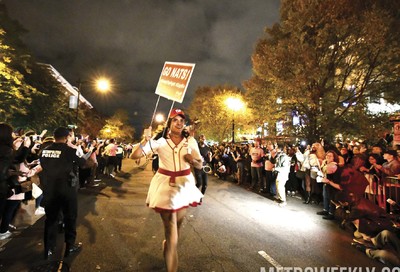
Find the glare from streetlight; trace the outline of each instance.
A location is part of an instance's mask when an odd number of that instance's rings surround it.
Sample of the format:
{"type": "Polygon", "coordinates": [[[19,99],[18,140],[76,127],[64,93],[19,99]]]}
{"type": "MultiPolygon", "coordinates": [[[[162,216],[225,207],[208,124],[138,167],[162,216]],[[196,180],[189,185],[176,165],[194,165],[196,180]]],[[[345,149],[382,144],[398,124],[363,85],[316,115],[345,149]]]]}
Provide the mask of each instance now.
{"type": "Polygon", "coordinates": [[[100,91],[101,92],[106,92],[110,90],[110,81],[108,79],[104,78],[99,78],[101,79],[96,80],[96,89],[100,91]]]}
{"type": "Polygon", "coordinates": [[[225,101],[225,103],[229,109],[233,112],[232,121],[232,143],[236,142],[235,141],[235,112],[237,112],[243,109],[244,109],[245,105],[243,101],[238,97],[228,97],[225,101]]]}
{"type": "Polygon", "coordinates": [[[226,100],[226,104],[230,110],[237,111],[239,111],[243,109],[244,108],[244,104],[242,100],[240,98],[234,97],[228,97],[226,100]]]}
{"type": "Polygon", "coordinates": [[[164,115],[160,113],[155,116],[155,121],[159,123],[163,122],[164,120],[164,115]]]}

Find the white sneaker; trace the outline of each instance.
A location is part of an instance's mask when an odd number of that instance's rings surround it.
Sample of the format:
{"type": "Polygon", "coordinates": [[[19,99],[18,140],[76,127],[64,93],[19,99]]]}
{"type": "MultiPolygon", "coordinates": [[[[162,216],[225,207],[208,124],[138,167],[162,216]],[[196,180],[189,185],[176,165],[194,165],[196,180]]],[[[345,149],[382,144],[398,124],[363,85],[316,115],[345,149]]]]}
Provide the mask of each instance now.
{"type": "Polygon", "coordinates": [[[9,231],[8,231],[4,233],[0,233],[0,240],[3,240],[8,238],[13,234],[9,231]]]}
{"type": "Polygon", "coordinates": [[[114,178],[116,177],[112,174],[110,174],[110,177],[114,178]]]}
{"type": "Polygon", "coordinates": [[[286,202],[282,202],[278,204],[280,207],[284,207],[287,206],[287,202],[285,201],[286,202]]]}
{"type": "Polygon", "coordinates": [[[17,228],[15,225],[9,224],[9,228],[13,230],[16,230],[17,228]]]}
{"type": "Polygon", "coordinates": [[[95,182],[100,182],[102,180],[100,179],[94,179],[95,182]]]}
{"type": "Polygon", "coordinates": [[[45,211],[43,207],[38,207],[35,211],[35,215],[45,215],[45,211]]]}

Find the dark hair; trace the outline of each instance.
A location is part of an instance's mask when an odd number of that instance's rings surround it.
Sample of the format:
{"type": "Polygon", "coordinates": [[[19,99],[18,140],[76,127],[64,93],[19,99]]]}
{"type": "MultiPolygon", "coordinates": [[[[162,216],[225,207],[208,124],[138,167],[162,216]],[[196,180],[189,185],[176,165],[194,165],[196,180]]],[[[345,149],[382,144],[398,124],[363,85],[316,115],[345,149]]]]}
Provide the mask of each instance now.
{"type": "Polygon", "coordinates": [[[4,123],[0,123],[0,145],[6,145],[12,148],[13,146],[13,139],[12,132],[13,134],[13,129],[11,126],[11,125],[4,123]]]}
{"type": "Polygon", "coordinates": [[[370,157],[372,157],[378,162],[382,161],[381,160],[381,158],[378,154],[372,153],[371,152],[368,156],[368,160],[369,158],[370,157]]]}
{"type": "Polygon", "coordinates": [[[59,140],[63,138],[68,136],[70,134],[70,130],[68,128],[64,127],[58,127],[58,128],[54,130],[53,135],[56,140],[59,140]]]}
{"type": "Polygon", "coordinates": [[[284,144],[282,143],[277,143],[276,147],[282,150],[284,149],[284,144]]]}
{"type": "Polygon", "coordinates": [[[294,156],[296,152],[296,151],[294,147],[290,147],[288,151],[288,155],[290,156],[294,156]]]}
{"type": "Polygon", "coordinates": [[[329,150],[325,153],[327,154],[328,153],[332,153],[334,157],[334,162],[339,163],[339,157],[337,153],[333,150],[329,150]]]}

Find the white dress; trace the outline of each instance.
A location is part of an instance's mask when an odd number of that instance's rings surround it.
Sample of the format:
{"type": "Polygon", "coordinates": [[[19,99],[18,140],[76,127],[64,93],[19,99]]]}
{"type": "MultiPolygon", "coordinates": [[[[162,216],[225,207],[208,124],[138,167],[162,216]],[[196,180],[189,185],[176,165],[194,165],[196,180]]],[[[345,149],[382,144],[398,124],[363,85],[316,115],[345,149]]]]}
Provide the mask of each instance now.
{"type": "Polygon", "coordinates": [[[150,140],[143,148],[143,152],[147,154],[154,152],[159,155],[159,170],[152,178],[148,192],[146,204],[157,211],[167,210],[172,211],[176,211],[189,206],[196,206],[201,203],[203,195],[196,186],[195,179],[190,169],[190,165],[183,159],[184,155],[191,153],[194,159],[201,160],[200,154],[196,140],[192,136],[184,139],[176,146],[171,139],[161,138],[157,140],[150,140]],[[169,175],[160,173],[163,169],[172,174],[183,171],[186,172],[184,175],[173,178],[169,175]]]}

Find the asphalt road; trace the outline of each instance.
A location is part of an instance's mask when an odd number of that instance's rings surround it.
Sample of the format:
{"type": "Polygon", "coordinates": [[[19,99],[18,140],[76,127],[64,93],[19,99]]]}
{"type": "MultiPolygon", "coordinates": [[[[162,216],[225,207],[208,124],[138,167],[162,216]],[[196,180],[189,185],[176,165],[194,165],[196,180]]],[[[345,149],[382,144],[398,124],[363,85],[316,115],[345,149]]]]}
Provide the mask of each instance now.
{"type": "MultiPolygon", "coordinates": [[[[300,199],[289,197],[287,206],[283,208],[264,196],[248,191],[230,181],[222,181],[210,175],[209,186],[201,206],[189,209],[180,235],[179,248],[179,271],[213,271],[217,272],[270,271],[277,268],[341,268],[359,267],[359,272],[374,268],[379,271],[383,268],[381,264],[368,258],[351,246],[352,232],[340,229],[337,222],[324,220],[315,213],[322,208],[315,205],[304,205],[300,199]]],[[[83,272],[98,271],[165,271],[161,243],[164,238],[162,223],[158,214],[145,206],[145,199],[152,174],[149,164],[144,170],[137,167],[134,161],[125,159],[122,172],[114,179],[104,178],[99,187],[79,191],[78,242],[83,242],[83,250],[75,256],[62,260],[63,243],[63,235],[59,235],[59,247],[53,262],[42,260],[43,248],[42,241],[44,218],[32,215],[32,203],[19,211],[16,224],[19,229],[14,234],[12,238],[2,242],[0,256],[0,271],[47,271],[60,260],[73,271],[83,272]]]]}

